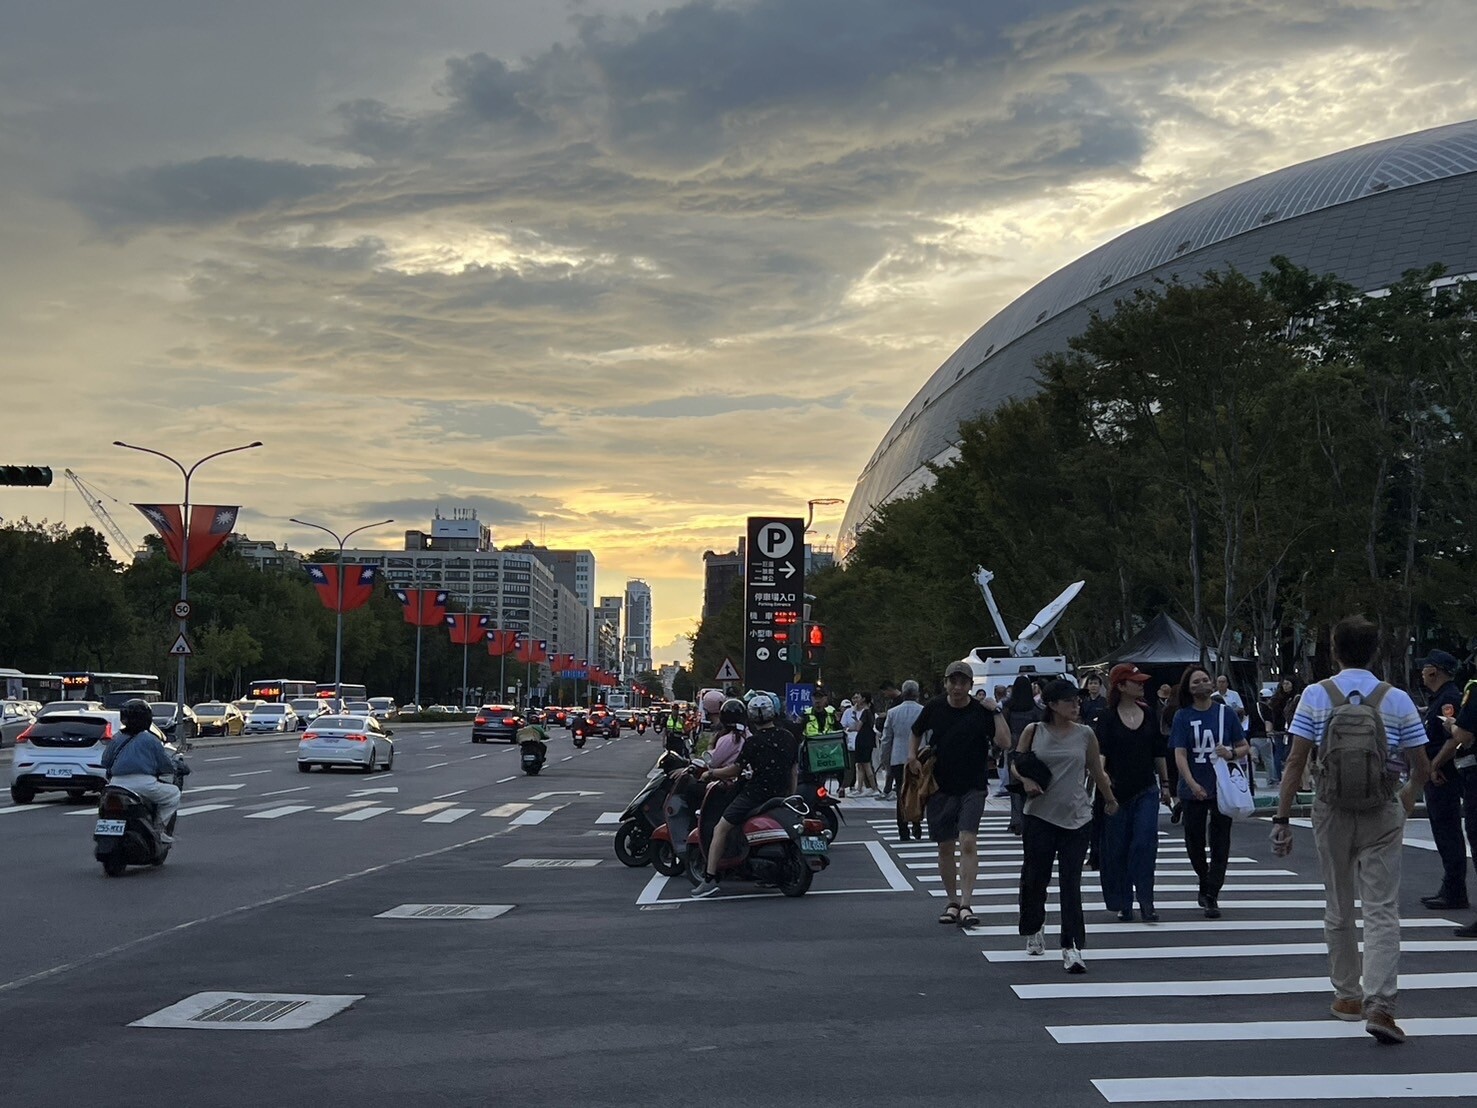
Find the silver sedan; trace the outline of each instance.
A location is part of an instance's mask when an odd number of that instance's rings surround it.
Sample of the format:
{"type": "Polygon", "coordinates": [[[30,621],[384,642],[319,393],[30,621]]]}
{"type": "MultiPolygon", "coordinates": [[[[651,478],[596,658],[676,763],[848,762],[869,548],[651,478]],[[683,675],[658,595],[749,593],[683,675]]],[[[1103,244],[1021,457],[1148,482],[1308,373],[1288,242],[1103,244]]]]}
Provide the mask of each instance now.
{"type": "Polygon", "coordinates": [[[311,723],[300,739],[297,764],[300,772],[308,773],[314,764],[327,768],[334,766],[351,766],[369,774],[377,768],[393,769],[394,747],[391,737],[392,733],[370,715],[324,715],[311,723]]]}

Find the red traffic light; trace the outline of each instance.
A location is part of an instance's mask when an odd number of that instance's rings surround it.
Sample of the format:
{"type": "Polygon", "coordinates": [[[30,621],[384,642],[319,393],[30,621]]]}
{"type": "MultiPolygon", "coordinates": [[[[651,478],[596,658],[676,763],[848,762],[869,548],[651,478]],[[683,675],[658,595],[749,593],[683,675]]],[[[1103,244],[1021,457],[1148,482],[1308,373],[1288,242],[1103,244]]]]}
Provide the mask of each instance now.
{"type": "Polygon", "coordinates": [[[825,643],[825,630],[823,625],[813,624],[808,628],[807,635],[807,645],[811,647],[824,647],[825,643]]]}

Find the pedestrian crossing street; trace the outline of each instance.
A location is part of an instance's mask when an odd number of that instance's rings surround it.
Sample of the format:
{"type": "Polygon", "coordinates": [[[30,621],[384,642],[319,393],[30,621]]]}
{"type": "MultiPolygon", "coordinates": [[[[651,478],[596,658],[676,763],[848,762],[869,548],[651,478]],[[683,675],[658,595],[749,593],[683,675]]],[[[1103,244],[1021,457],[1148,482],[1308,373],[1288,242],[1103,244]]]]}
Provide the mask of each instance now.
{"type": "MultiPolygon", "coordinates": [[[[978,944],[993,981],[1004,981],[996,1018],[1043,1032],[1032,1065],[1085,1075],[1082,1103],[1177,1104],[1388,1099],[1403,1102],[1477,1102],[1477,1066],[1465,1053],[1477,1046],[1477,943],[1450,937],[1457,920],[1433,915],[1403,919],[1399,1020],[1410,1039],[1403,1047],[1382,1047],[1366,1034],[1363,1022],[1340,1022],[1327,1012],[1333,997],[1322,934],[1323,886],[1293,871],[1235,855],[1220,902],[1225,918],[1205,921],[1197,903],[1198,886],[1177,833],[1162,830],[1157,874],[1159,924],[1121,923],[1103,907],[1097,873],[1082,877],[1088,939],[1086,976],[1065,975],[1056,945],[1059,910],[1054,884],[1048,899],[1047,954],[1029,956],[1016,927],[1021,844],[1007,829],[1008,815],[987,810],[980,831],[981,868],[972,907],[982,922],[964,934],[978,944]]],[[[922,890],[943,897],[934,844],[899,841],[895,818],[868,820],[922,890]]],[[[1310,841],[1296,844],[1303,868],[1317,874],[1310,841]]]]}

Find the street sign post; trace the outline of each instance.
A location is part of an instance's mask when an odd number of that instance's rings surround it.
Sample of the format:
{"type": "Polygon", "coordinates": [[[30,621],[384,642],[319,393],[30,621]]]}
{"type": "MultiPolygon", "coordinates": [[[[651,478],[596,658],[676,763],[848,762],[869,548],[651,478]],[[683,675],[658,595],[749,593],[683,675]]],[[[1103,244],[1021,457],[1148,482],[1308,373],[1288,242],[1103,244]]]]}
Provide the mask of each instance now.
{"type": "Polygon", "coordinates": [[[785,688],[786,713],[790,719],[797,719],[810,710],[813,704],[814,684],[808,683],[788,683],[785,688]]]}
{"type": "Polygon", "coordinates": [[[804,520],[797,518],[748,517],[745,593],[745,644],[744,683],[748,688],[779,692],[794,680],[801,657],[802,614],[804,603],[804,520]]]}
{"type": "Polygon", "coordinates": [[[730,684],[742,681],[742,676],[730,658],[725,657],[722,665],[715,676],[714,680],[722,684],[730,684]]]}

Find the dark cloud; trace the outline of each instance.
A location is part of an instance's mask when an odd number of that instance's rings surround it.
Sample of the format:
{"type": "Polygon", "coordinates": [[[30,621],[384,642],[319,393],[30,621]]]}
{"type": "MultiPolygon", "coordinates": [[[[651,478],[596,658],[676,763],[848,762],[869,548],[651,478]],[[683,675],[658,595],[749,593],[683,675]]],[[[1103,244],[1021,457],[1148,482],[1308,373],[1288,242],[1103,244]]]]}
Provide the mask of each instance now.
{"type": "Polygon", "coordinates": [[[116,230],[148,225],[198,225],[253,213],[324,191],[346,179],[349,171],[329,165],[311,165],[285,160],[266,160],[235,156],[215,156],[194,161],[135,169],[116,176],[92,176],[77,186],[73,199],[101,229],[116,230]]]}

